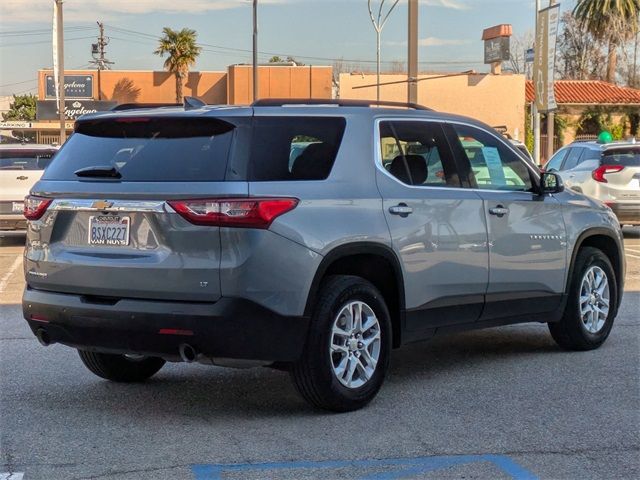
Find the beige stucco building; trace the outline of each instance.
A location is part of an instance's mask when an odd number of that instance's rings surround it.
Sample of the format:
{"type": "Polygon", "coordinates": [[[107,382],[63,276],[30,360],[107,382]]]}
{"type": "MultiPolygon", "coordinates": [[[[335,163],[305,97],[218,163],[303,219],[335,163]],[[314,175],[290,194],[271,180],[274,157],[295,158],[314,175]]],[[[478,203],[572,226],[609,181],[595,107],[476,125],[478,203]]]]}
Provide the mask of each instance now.
{"type": "MultiPolygon", "coordinates": [[[[525,76],[506,74],[499,75],[472,73],[463,75],[423,74],[419,75],[418,90],[418,103],[439,111],[453,113],[473,117],[492,126],[506,126],[509,134],[521,141],[524,137],[525,107],[525,76]]],[[[340,75],[340,99],[376,99],[376,74],[349,73],[340,75]],[[357,88],[369,85],[367,88],[357,88]]],[[[394,84],[381,86],[381,100],[407,102],[407,77],[403,74],[382,74],[380,83],[399,82],[394,84]]]]}

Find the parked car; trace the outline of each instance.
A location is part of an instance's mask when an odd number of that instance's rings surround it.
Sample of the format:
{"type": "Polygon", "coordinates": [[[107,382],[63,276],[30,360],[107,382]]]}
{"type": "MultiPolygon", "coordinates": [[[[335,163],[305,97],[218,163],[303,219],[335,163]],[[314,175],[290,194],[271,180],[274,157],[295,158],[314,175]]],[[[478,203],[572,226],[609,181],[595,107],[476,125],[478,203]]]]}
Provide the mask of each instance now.
{"type": "Polygon", "coordinates": [[[548,323],[552,337],[565,349],[586,350],[598,348],[608,337],[621,301],[625,267],[620,226],[609,207],[570,190],[565,191],[558,174],[537,172],[505,139],[487,126],[472,119],[415,108],[382,108],[356,101],[322,101],[323,105],[265,100],[248,107],[195,106],[192,99],[183,107],[96,113],[83,116],[25,203],[29,224],[24,266],[27,285],[23,297],[23,315],[41,344],[60,343],[78,349],[81,360],[96,375],[113,381],[143,381],[158,372],[167,360],[235,366],[262,365],[289,370],[297,390],[311,405],[335,411],[357,410],[374,398],[386,376],[392,348],[450,332],[524,322],[548,323]],[[292,149],[301,137],[309,144],[290,164],[292,149]]]}
{"type": "Polygon", "coordinates": [[[23,214],[24,204],[24,199],[33,185],[41,176],[44,169],[58,149],[52,146],[33,144],[0,144],[0,237],[20,235],[25,235],[27,221],[23,214]]]}
{"type": "Polygon", "coordinates": [[[640,144],[634,140],[628,141],[603,144],[595,142],[575,142],[559,150],[549,161],[545,166],[545,170],[559,173],[567,187],[571,189],[602,201],[614,211],[621,224],[640,225],[640,144]]]}

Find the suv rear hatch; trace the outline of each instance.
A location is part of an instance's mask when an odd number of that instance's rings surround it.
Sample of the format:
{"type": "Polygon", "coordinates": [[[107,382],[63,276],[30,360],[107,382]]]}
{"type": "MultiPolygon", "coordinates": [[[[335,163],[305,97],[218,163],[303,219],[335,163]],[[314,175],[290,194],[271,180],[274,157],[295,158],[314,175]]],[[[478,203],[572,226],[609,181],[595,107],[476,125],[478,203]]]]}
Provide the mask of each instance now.
{"type": "Polygon", "coordinates": [[[39,180],[45,167],[56,152],[55,148],[48,149],[36,148],[2,148],[0,152],[0,214],[22,214],[22,202],[35,182],[39,180]]]}
{"type": "MultiPolygon", "coordinates": [[[[236,198],[248,196],[247,181],[232,181],[237,172],[232,171],[230,159],[243,151],[241,139],[247,119],[241,113],[246,110],[236,109],[236,117],[220,118],[184,112],[167,117],[167,112],[132,112],[91,116],[76,123],[76,129],[33,190],[27,213],[32,221],[28,233],[25,268],[27,281],[32,288],[85,295],[89,301],[107,301],[120,298],[141,298],[185,301],[216,301],[221,295],[219,272],[221,252],[219,228],[211,224],[199,225],[176,212],[175,205],[187,208],[181,200],[214,197],[236,198]]],[[[212,208],[210,203],[201,208],[212,208]]]]}
{"type": "Polygon", "coordinates": [[[601,156],[600,167],[593,172],[593,178],[605,185],[609,195],[613,199],[617,202],[631,202],[636,203],[640,202],[640,145],[634,145],[630,146],[623,146],[606,149],[601,156]]]}

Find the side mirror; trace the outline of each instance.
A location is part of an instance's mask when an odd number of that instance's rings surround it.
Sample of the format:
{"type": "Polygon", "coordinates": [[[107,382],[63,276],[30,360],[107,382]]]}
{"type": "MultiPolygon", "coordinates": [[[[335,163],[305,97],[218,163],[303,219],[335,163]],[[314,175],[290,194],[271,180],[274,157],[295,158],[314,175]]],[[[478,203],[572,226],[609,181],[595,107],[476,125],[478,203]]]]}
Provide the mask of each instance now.
{"type": "Polygon", "coordinates": [[[541,174],[540,183],[540,193],[545,194],[560,193],[564,191],[564,185],[561,177],[556,173],[547,171],[541,174]]]}

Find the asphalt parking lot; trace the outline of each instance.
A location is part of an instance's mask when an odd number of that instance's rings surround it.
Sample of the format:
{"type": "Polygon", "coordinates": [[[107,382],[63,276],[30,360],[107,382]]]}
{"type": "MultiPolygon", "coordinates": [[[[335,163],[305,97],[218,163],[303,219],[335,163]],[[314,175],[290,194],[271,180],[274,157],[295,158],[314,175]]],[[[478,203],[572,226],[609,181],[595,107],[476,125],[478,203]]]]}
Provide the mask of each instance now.
{"type": "Polygon", "coordinates": [[[145,384],[127,385],[104,382],[85,370],[74,350],[58,345],[42,348],[22,320],[20,305],[22,287],[21,240],[5,240],[0,249],[0,479],[124,479],[313,478],[518,478],[640,478],[640,228],[626,230],[627,275],[624,301],[608,342],[596,352],[568,353],[557,348],[544,325],[521,325],[452,335],[394,352],[389,378],[374,403],[361,411],[338,415],[314,411],[298,397],[285,373],[268,369],[236,370],[171,363],[145,384]]]}

